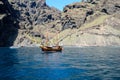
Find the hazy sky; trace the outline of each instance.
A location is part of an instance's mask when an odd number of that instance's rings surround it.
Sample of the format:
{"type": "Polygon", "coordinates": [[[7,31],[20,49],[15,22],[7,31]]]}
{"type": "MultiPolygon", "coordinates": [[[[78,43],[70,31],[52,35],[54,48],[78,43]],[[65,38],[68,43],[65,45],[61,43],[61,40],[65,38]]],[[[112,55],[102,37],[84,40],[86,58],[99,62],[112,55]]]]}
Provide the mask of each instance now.
{"type": "Polygon", "coordinates": [[[65,5],[70,4],[74,2],[80,2],[82,0],[46,0],[46,3],[50,6],[56,7],[57,9],[62,10],[63,10],[63,8],[65,5]]]}

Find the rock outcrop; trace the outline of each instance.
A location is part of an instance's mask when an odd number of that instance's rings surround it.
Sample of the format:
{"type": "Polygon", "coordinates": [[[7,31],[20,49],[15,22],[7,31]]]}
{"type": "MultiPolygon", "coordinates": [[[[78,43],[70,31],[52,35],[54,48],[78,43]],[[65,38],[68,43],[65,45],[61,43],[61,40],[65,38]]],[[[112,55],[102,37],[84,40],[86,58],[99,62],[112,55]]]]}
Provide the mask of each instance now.
{"type": "Polygon", "coordinates": [[[116,18],[118,17],[113,16],[109,16],[103,21],[101,22],[103,23],[97,23],[96,21],[98,20],[103,16],[99,17],[99,19],[95,19],[94,21],[89,23],[88,23],[82,27],[81,28],[72,30],[64,31],[59,35],[61,35],[60,44],[69,45],[84,46],[116,46],[120,45],[120,19],[116,18]],[[64,34],[62,33],[67,34],[63,36],[62,34],[64,34]],[[93,24],[95,21],[96,23],[97,24],[93,24]],[[92,25],[90,24],[93,23],[92,24],[92,25]],[[90,25],[92,26],[88,26],[90,25]]]}
{"type": "Polygon", "coordinates": [[[46,3],[45,0],[19,0],[21,1],[17,0],[9,0],[12,5],[13,5],[14,9],[17,9],[20,13],[20,18],[19,20],[20,24],[19,22],[20,29],[33,29],[34,26],[47,23],[60,19],[60,11],[54,8],[49,7],[46,3]]]}
{"type": "Polygon", "coordinates": [[[119,0],[115,1],[117,0],[88,0],[88,2],[79,2],[71,4],[66,6],[63,11],[64,11],[63,14],[63,18],[62,16],[63,22],[63,30],[69,28],[75,28],[73,27],[78,28],[80,27],[87,22],[89,22],[93,20],[102,15],[109,14],[107,15],[111,15],[115,13],[119,13],[120,11],[120,2],[119,0]]]}

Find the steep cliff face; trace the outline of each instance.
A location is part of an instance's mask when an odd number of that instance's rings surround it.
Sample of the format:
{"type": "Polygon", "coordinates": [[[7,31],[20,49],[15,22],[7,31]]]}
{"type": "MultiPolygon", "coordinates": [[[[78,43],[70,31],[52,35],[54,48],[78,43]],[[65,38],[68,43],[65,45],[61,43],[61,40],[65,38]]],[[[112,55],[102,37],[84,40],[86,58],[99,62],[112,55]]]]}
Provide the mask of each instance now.
{"type": "Polygon", "coordinates": [[[90,46],[97,46],[116,45],[120,45],[120,1],[118,0],[83,0],[83,2],[79,2],[68,5],[66,5],[62,13],[58,10],[52,7],[50,7],[46,4],[45,0],[3,0],[1,1],[0,2],[0,46],[12,46],[10,45],[17,46],[37,46],[35,45],[42,43],[40,42],[46,38],[46,32],[48,32],[50,38],[53,43],[56,39],[56,34],[59,33],[59,42],[64,45],[69,45],[90,46]]]}
{"type": "MultiPolygon", "coordinates": [[[[12,46],[15,39],[16,39],[18,29],[19,25],[18,27],[18,21],[17,20],[18,16],[16,15],[17,11],[18,10],[14,10],[12,6],[12,4],[11,6],[7,0],[1,0],[0,3],[0,45],[1,47],[12,46]]],[[[18,14],[19,16],[19,13],[18,14]]]]}
{"type": "Polygon", "coordinates": [[[53,28],[55,25],[51,23],[53,22],[60,19],[61,17],[61,12],[55,8],[51,7],[50,7],[46,4],[45,0],[9,0],[10,4],[14,7],[14,9],[18,10],[20,14],[19,19],[19,26],[18,35],[15,41],[14,42],[14,46],[18,46],[19,44],[19,46],[30,45],[35,44],[40,42],[41,38],[45,38],[45,34],[46,34],[45,32],[47,31],[52,34],[55,34],[56,32],[57,31],[53,28]],[[37,38],[39,40],[36,40],[36,36],[37,38]]]}
{"type": "MultiPolygon", "coordinates": [[[[120,6],[119,8],[120,1],[118,0],[90,0],[87,2],[81,2],[75,3],[68,5],[64,8],[64,12],[62,14],[62,27],[63,31],[60,34],[60,40],[59,38],[60,44],[67,45],[87,46],[99,46],[116,45],[120,45],[120,11],[120,6]]],[[[53,39],[54,41],[54,38],[53,39]]]]}
{"type": "Polygon", "coordinates": [[[89,22],[93,20],[102,15],[107,15],[105,14],[110,15],[111,15],[115,13],[119,13],[120,11],[120,1],[118,0],[88,0],[88,2],[79,2],[71,4],[66,6],[63,11],[64,11],[62,15],[63,17],[62,16],[63,22],[63,29],[72,28],[78,28],[80,27],[87,22],[89,22]]]}

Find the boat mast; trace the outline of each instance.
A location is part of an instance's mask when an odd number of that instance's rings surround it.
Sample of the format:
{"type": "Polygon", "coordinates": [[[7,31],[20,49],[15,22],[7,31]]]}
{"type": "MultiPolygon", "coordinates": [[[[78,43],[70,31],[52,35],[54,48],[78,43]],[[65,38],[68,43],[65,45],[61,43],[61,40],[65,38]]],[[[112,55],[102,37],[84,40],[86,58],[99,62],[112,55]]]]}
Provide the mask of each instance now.
{"type": "Polygon", "coordinates": [[[46,46],[48,46],[48,30],[47,28],[46,39],[46,46]]]}
{"type": "Polygon", "coordinates": [[[57,35],[56,40],[57,41],[56,46],[59,46],[59,37],[60,39],[59,35],[60,31],[57,31],[57,35]]]}

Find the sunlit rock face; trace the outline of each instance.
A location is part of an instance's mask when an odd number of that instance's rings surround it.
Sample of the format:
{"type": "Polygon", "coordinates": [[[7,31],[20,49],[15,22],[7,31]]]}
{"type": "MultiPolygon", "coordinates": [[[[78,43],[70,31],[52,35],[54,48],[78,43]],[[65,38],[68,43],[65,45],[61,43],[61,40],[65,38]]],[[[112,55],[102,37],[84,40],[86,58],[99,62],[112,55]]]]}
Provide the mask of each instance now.
{"type": "Polygon", "coordinates": [[[65,38],[62,38],[59,40],[61,44],[65,45],[69,45],[86,46],[101,46],[116,45],[120,45],[120,13],[120,1],[118,0],[86,0],[86,1],[75,3],[68,5],[64,8],[62,15],[62,28],[63,30],[60,35],[64,37],[65,38]],[[64,33],[64,36],[63,35],[64,33]]]}
{"type": "Polygon", "coordinates": [[[78,29],[67,29],[60,33],[60,37],[62,36],[64,38],[60,38],[59,42],[60,40],[60,44],[68,45],[79,46],[116,46],[120,45],[120,18],[119,14],[115,14],[113,15],[107,16],[106,19],[102,19],[104,20],[100,19],[105,17],[106,16],[101,16],[97,18],[91,22],[84,24],[85,25],[80,28],[78,29]],[[99,22],[100,20],[100,24],[99,22]]]}

